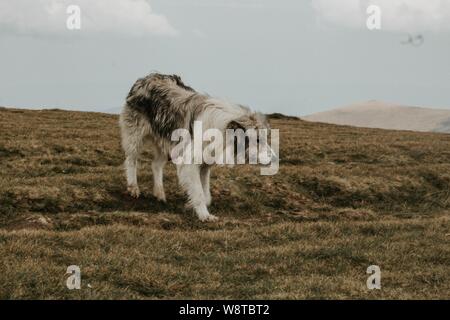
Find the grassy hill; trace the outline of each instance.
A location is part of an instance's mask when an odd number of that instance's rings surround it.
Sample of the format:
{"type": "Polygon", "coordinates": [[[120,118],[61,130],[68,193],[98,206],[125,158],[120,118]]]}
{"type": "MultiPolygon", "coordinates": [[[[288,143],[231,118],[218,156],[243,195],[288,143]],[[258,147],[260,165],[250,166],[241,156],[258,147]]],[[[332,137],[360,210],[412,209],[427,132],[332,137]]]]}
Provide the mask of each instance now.
{"type": "Polygon", "coordinates": [[[213,204],[210,211],[222,218],[216,223],[200,223],[192,212],[184,207],[184,196],[178,187],[173,165],[167,165],[165,182],[168,204],[159,203],[151,194],[150,152],[143,153],[139,177],[142,197],[135,201],[125,193],[117,115],[52,110],[34,111],[0,108],[0,298],[109,298],[136,298],[141,299],[170,298],[253,298],[257,299],[350,298],[370,299],[375,298],[450,298],[450,222],[450,135],[360,128],[315,123],[277,117],[271,120],[271,127],[280,129],[280,172],[272,177],[260,176],[258,166],[214,167],[212,175],[213,204]],[[82,290],[68,290],[65,285],[67,265],[80,265],[82,278],[82,290]],[[368,291],[366,268],[371,265],[380,265],[382,273],[382,290],[368,291]]]}

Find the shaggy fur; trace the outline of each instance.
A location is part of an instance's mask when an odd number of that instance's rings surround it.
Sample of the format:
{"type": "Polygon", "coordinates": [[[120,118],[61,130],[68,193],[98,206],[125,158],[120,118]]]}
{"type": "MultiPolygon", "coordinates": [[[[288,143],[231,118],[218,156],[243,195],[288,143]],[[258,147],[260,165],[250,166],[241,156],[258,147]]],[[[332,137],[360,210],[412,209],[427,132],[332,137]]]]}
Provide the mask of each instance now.
{"type": "MultiPolygon", "coordinates": [[[[176,129],[188,129],[192,134],[193,121],[202,121],[203,130],[214,128],[225,132],[226,128],[259,129],[267,129],[268,125],[264,117],[243,106],[231,104],[199,93],[183,83],[179,76],[153,73],[136,81],[128,95],[120,117],[122,144],[126,158],[125,162],[128,190],[133,197],[139,197],[139,189],[137,181],[137,173],[138,159],[144,140],[148,140],[153,147],[154,155],[152,166],[154,181],[154,196],[162,201],[166,201],[163,185],[163,168],[170,156],[170,152],[177,142],[171,141],[172,132],[176,129]]],[[[210,185],[210,166],[205,164],[182,164],[177,166],[177,173],[180,184],[189,197],[189,203],[194,209],[200,220],[205,221],[216,220],[215,216],[209,214],[207,207],[211,202],[210,185]]]]}

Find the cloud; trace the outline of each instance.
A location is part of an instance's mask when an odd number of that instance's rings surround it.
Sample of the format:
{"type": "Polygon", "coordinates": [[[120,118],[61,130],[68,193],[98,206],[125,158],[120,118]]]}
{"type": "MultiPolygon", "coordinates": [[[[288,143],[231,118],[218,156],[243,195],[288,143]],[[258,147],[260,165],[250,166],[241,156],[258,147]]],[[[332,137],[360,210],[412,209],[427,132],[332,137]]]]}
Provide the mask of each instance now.
{"type": "Polygon", "coordinates": [[[366,28],[367,15],[366,10],[370,4],[377,5],[381,8],[382,18],[382,30],[397,32],[450,31],[450,1],[446,0],[312,0],[312,7],[321,21],[337,25],[356,28],[366,28]]]}
{"type": "Polygon", "coordinates": [[[202,30],[197,28],[194,28],[192,31],[193,35],[198,38],[203,38],[203,39],[207,38],[207,37],[206,33],[202,30]]]}
{"type": "Polygon", "coordinates": [[[183,3],[192,6],[205,7],[228,8],[238,9],[247,8],[252,9],[265,7],[265,4],[260,0],[184,0],[183,3]]]}
{"type": "Polygon", "coordinates": [[[152,35],[174,35],[178,33],[164,15],[154,13],[148,1],[144,0],[22,0],[6,1],[8,0],[0,0],[0,31],[9,33],[25,35],[67,35],[69,31],[66,26],[66,22],[69,16],[66,9],[71,5],[78,5],[81,10],[81,29],[76,31],[79,35],[102,33],[137,36],[152,35]]]}

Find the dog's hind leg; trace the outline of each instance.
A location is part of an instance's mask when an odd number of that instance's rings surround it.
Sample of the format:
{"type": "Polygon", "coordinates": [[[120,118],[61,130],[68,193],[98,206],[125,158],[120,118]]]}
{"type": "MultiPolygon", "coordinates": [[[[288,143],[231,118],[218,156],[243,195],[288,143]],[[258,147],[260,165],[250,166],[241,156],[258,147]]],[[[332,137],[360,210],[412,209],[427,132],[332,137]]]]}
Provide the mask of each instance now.
{"type": "Polygon", "coordinates": [[[191,165],[177,165],[177,171],[179,182],[182,187],[189,196],[189,202],[195,211],[198,217],[202,221],[212,221],[217,220],[217,217],[210,215],[207,208],[206,201],[200,177],[200,166],[191,164],[191,165]]]}
{"type": "Polygon", "coordinates": [[[210,166],[206,165],[202,165],[200,169],[200,176],[206,204],[208,207],[211,203],[210,182],[210,166]]]}
{"type": "Polygon", "coordinates": [[[153,195],[160,201],[166,202],[166,200],[163,183],[163,170],[165,165],[167,161],[167,157],[158,149],[160,148],[155,148],[154,157],[152,164],[152,168],[154,183],[153,195]]]}
{"type": "Polygon", "coordinates": [[[131,196],[138,198],[140,194],[137,179],[137,174],[138,160],[141,150],[142,150],[143,138],[145,134],[143,128],[136,125],[128,125],[122,122],[121,124],[122,142],[122,146],[125,152],[126,159],[124,164],[126,173],[127,181],[127,189],[131,196]]]}

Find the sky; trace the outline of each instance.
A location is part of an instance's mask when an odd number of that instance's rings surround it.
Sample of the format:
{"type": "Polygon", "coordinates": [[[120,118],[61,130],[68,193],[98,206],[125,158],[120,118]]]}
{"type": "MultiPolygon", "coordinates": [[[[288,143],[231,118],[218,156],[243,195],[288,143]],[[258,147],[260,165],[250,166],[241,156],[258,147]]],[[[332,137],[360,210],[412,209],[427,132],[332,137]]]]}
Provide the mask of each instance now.
{"type": "Polygon", "coordinates": [[[199,91],[267,113],[276,112],[300,116],[368,100],[378,100],[397,104],[450,109],[450,0],[170,0],[0,0],[0,105],[34,109],[53,108],[100,111],[119,110],[135,80],[153,71],[180,75],[185,82],[199,91]],[[381,8],[380,29],[370,30],[365,23],[371,14],[365,10],[373,4],[381,8]],[[80,9],[80,29],[68,30],[66,21],[73,13],[66,10],[72,4],[80,9]],[[410,35],[424,37],[423,45],[406,44],[410,35]]]}

